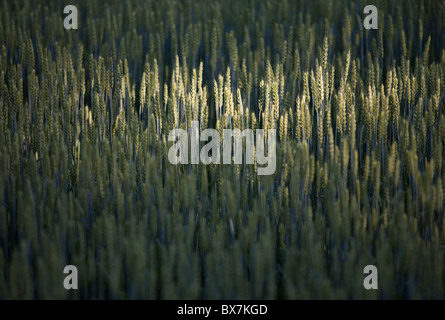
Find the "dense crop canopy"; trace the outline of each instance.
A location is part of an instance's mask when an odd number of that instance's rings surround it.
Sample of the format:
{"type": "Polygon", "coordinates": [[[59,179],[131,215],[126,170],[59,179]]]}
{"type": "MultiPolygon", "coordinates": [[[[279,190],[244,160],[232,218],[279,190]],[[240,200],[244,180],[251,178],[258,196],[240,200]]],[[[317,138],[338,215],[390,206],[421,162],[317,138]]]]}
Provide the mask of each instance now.
{"type": "Polygon", "coordinates": [[[379,17],[377,30],[363,28],[365,1],[327,0],[278,1],[198,0],[174,1],[76,1],[79,15],[78,29],[64,29],[63,3],[56,1],[3,1],[0,10],[0,298],[71,299],[170,299],[421,298],[445,298],[444,143],[445,139],[445,4],[441,1],[374,1],[379,17]],[[170,164],[168,133],[175,128],[187,130],[198,120],[201,129],[216,128],[222,138],[224,129],[276,131],[276,169],[273,175],[258,175],[258,164],[170,164]],[[363,267],[374,264],[379,270],[379,290],[363,289],[363,267]],[[78,267],[79,289],[68,291],[62,286],[66,264],[78,267]]]}

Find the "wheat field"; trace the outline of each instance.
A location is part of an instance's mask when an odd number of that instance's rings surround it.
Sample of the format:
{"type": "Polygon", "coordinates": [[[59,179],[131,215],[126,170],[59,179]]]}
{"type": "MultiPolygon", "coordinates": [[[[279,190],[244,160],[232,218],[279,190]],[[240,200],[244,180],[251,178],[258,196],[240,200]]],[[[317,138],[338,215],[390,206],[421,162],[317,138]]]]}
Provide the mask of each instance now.
{"type": "Polygon", "coordinates": [[[62,1],[17,1],[1,0],[0,17],[0,299],[445,299],[444,147],[445,137],[445,2],[436,0],[400,1],[375,0],[372,4],[378,8],[378,29],[363,28],[365,1],[327,0],[259,0],[109,1],[81,0],[71,3],[78,8],[78,29],[65,30],[62,1]],[[276,172],[268,176],[258,175],[257,164],[170,164],[168,133],[175,128],[189,129],[192,121],[199,121],[200,128],[276,130],[276,172]],[[75,265],[78,270],[78,290],[64,290],[64,266],[75,265]],[[364,290],[364,266],[378,267],[378,290],[364,290]]]}

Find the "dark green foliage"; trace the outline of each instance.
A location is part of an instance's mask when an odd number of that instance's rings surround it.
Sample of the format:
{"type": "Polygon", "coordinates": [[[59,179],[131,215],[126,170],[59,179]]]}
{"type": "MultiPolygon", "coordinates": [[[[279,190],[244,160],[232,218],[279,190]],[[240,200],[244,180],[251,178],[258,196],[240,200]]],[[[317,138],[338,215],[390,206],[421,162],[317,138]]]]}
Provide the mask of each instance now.
{"type": "Polygon", "coordinates": [[[330,299],[445,298],[444,144],[445,140],[445,5],[440,1],[374,1],[379,11],[379,30],[363,29],[365,1],[237,1],[106,1],[84,0],[73,3],[79,10],[79,30],[64,30],[61,1],[2,1],[0,16],[0,299],[330,299]],[[277,167],[273,176],[257,176],[257,165],[170,165],[168,134],[173,127],[188,128],[195,119],[205,128],[260,128],[277,131],[277,167]],[[79,268],[79,291],[63,289],[63,268],[70,263],[79,268]],[[371,263],[379,269],[379,290],[363,289],[363,268],[371,263]]]}

